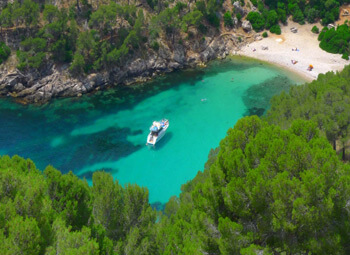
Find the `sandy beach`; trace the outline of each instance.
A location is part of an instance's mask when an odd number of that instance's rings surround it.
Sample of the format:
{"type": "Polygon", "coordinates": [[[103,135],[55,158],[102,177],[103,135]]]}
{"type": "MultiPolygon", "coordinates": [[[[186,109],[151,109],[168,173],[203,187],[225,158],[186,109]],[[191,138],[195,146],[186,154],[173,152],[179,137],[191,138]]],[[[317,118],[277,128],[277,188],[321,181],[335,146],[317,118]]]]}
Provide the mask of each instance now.
{"type": "MultiPolygon", "coordinates": [[[[344,66],[350,63],[350,61],[342,59],[340,54],[331,54],[324,51],[319,47],[318,34],[311,33],[311,29],[315,24],[300,25],[292,21],[289,21],[287,26],[281,26],[282,34],[280,35],[272,34],[268,31],[268,37],[262,40],[253,42],[243,47],[237,54],[254,58],[278,65],[298,74],[308,80],[312,80],[317,79],[318,74],[330,71],[338,71],[342,70],[344,66]],[[297,27],[298,32],[294,33],[289,30],[293,27],[297,27]],[[314,67],[312,71],[307,70],[310,64],[314,67]],[[263,50],[262,47],[268,47],[268,50],[263,50]]],[[[321,31],[321,25],[317,24],[317,25],[321,31]]]]}

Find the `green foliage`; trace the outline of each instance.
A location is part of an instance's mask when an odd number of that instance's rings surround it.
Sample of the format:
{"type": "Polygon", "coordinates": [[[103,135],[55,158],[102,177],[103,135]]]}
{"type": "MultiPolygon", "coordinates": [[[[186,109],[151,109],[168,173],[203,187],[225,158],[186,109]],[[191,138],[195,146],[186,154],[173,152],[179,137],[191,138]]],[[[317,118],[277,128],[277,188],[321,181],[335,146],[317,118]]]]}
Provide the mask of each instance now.
{"type": "Polygon", "coordinates": [[[340,215],[348,215],[343,205],[347,202],[349,186],[346,184],[342,190],[337,189],[339,183],[350,179],[348,168],[340,162],[331,147],[318,131],[316,123],[301,120],[294,122],[289,130],[283,130],[277,126],[269,125],[254,116],[239,120],[235,126],[220,143],[220,148],[215,160],[210,169],[199,175],[184,188],[179,203],[172,199],[169,203],[169,220],[163,219],[162,247],[167,247],[169,253],[179,253],[179,250],[191,250],[194,255],[199,249],[202,253],[223,254],[273,254],[272,251],[284,250],[288,254],[301,254],[309,251],[315,254],[330,253],[344,254],[342,242],[347,243],[347,237],[338,235],[347,228],[343,223],[347,220],[340,215]],[[264,246],[256,246],[257,242],[264,246]]]}
{"type": "Polygon", "coordinates": [[[113,27],[116,23],[117,9],[117,5],[113,2],[111,2],[110,5],[101,5],[98,9],[98,10],[93,13],[92,14],[90,18],[89,25],[94,28],[98,29],[105,34],[111,34],[113,31],[113,27]]]}
{"type": "Polygon", "coordinates": [[[320,34],[318,38],[320,41],[320,47],[324,50],[331,53],[340,53],[344,54],[345,53],[349,54],[349,50],[350,32],[349,26],[346,24],[344,24],[339,26],[338,25],[337,29],[333,28],[328,30],[329,29],[323,29],[320,34]]]}
{"type": "Polygon", "coordinates": [[[339,160],[335,152],[324,137],[325,132],[319,122],[289,118],[298,114],[305,116],[307,111],[309,119],[317,120],[323,112],[329,112],[328,107],[335,106],[334,115],[329,123],[349,123],[346,114],[350,109],[339,101],[341,95],[340,90],[350,91],[346,86],[350,73],[350,67],[338,76],[332,74],[320,75],[319,81],[306,85],[292,88],[290,97],[286,93],[274,98],[271,109],[267,118],[270,122],[279,122],[287,128],[271,125],[255,116],[240,119],[220,143],[220,147],[210,152],[204,172],[199,172],[193,180],[184,185],[179,198],[173,196],[165,207],[164,214],[158,214],[149,206],[147,189],[132,185],[121,186],[110,174],[103,172],[94,172],[91,187],[71,173],[62,174],[50,166],[43,173],[36,169],[32,161],[15,156],[11,159],[7,156],[0,157],[0,246],[10,254],[204,254],[271,254],[282,250],[287,254],[348,254],[349,230],[347,205],[350,198],[350,167],[339,160]],[[314,119],[307,106],[311,105],[313,111],[322,106],[314,119]],[[332,91],[326,81],[337,85],[332,91]],[[282,115],[275,114],[277,108],[282,115]],[[288,118],[287,125],[283,118],[288,118]],[[321,102],[309,101],[317,99],[321,102]]]}
{"type": "Polygon", "coordinates": [[[317,19],[318,16],[319,18],[319,11],[314,8],[309,8],[306,12],[305,14],[306,16],[307,21],[310,23],[315,23],[317,19]]]}
{"type": "Polygon", "coordinates": [[[342,56],[343,59],[348,60],[349,60],[349,55],[346,53],[345,52],[342,56]]]}
{"type": "Polygon", "coordinates": [[[65,254],[72,254],[83,255],[87,254],[91,255],[95,254],[99,254],[99,246],[95,239],[91,238],[91,230],[84,226],[81,231],[72,231],[70,227],[66,228],[66,224],[61,218],[57,218],[53,224],[52,227],[54,234],[54,245],[48,247],[47,254],[52,255],[60,253],[65,254]]]}
{"type": "Polygon", "coordinates": [[[265,21],[264,16],[257,12],[250,12],[247,16],[247,20],[249,20],[252,25],[253,29],[257,32],[258,32],[264,29],[265,25],[265,21]]]}
{"type": "Polygon", "coordinates": [[[193,10],[195,11],[190,12],[183,16],[182,21],[185,25],[186,27],[186,31],[188,26],[192,26],[199,27],[199,24],[200,26],[202,19],[203,21],[203,16],[202,12],[198,10],[193,10]]]}
{"type": "Polygon", "coordinates": [[[93,187],[89,187],[86,182],[71,173],[62,174],[51,166],[47,167],[43,173],[36,169],[32,161],[23,159],[17,156],[10,158],[4,155],[0,160],[0,246],[4,254],[112,254],[117,251],[124,254],[156,254],[154,226],[157,218],[148,201],[148,192],[145,188],[141,188],[134,185],[129,185],[124,188],[112,179],[111,175],[101,172],[93,173],[93,187]],[[147,253],[141,253],[143,249],[147,253]]]}
{"type": "Polygon", "coordinates": [[[317,26],[313,26],[311,30],[313,33],[318,34],[319,34],[319,30],[317,26]]]}
{"type": "Polygon", "coordinates": [[[272,11],[269,11],[267,16],[266,18],[266,22],[265,26],[268,30],[269,29],[273,26],[274,26],[278,24],[278,19],[279,19],[276,11],[274,10],[270,10],[272,11]]]}
{"type": "Polygon", "coordinates": [[[11,53],[11,49],[3,42],[0,42],[0,64],[1,64],[5,61],[6,61],[8,57],[9,57],[11,53]]]}
{"type": "Polygon", "coordinates": [[[22,4],[20,13],[22,19],[23,17],[25,25],[28,27],[31,25],[37,25],[39,17],[39,6],[37,3],[33,2],[30,0],[24,0],[22,4]]]}
{"type": "Polygon", "coordinates": [[[265,38],[269,37],[268,36],[268,33],[266,32],[265,32],[261,35],[265,38]]]}
{"type": "Polygon", "coordinates": [[[3,8],[1,12],[0,13],[0,27],[11,27],[13,25],[12,20],[13,22],[12,15],[13,15],[12,10],[12,6],[10,3],[7,8],[3,8]]]}
{"type": "Polygon", "coordinates": [[[283,4],[279,3],[278,2],[278,7],[276,11],[277,11],[279,21],[280,21],[284,24],[288,23],[287,22],[287,11],[285,10],[285,6],[283,4]]]}
{"type": "Polygon", "coordinates": [[[157,41],[153,41],[155,42],[152,42],[151,47],[153,49],[157,51],[158,51],[160,46],[158,42],[157,41]]]}
{"type": "Polygon", "coordinates": [[[274,34],[280,35],[281,33],[281,29],[279,25],[275,25],[271,27],[270,30],[271,33],[276,33],[274,34]]]}
{"type": "Polygon", "coordinates": [[[187,5],[185,3],[181,2],[177,2],[174,8],[176,13],[181,14],[179,13],[187,7],[187,5]]]}
{"type": "Polygon", "coordinates": [[[43,64],[46,57],[46,55],[45,51],[47,42],[45,39],[39,38],[29,38],[21,42],[21,46],[22,50],[18,50],[17,53],[17,57],[19,61],[19,63],[17,67],[21,70],[29,69],[30,68],[39,69],[43,64]]]}
{"type": "MultiPolygon", "coordinates": [[[[341,73],[337,74],[330,72],[320,75],[317,80],[311,83],[291,88],[289,94],[284,93],[279,96],[274,97],[271,102],[271,108],[267,115],[268,122],[278,124],[284,127],[288,127],[292,121],[300,118],[315,121],[335,150],[337,147],[336,141],[344,141],[350,139],[347,121],[350,121],[347,113],[350,109],[350,105],[347,103],[349,99],[349,77],[349,65],[341,73]]],[[[341,145],[343,152],[343,159],[345,156],[346,142],[341,145]]]]}
{"type": "Polygon", "coordinates": [[[211,13],[207,14],[207,19],[209,23],[215,27],[219,27],[220,23],[220,19],[218,17],[215,12],[209,12],[211,13]]]}
{"type": "MultiPolygon", "coordinates": [[[[153,11],[147,11],[147,17],[144,16],[143,7],[124,2],[102,2],[93,7],[87,0],[78,1],[67,9],[48,4],[39,5],[37,1],[26,0],[9,3],[0,12],[0,29],[4,28],[26,26],[28,37],[42,38],[47,41],[46,49],[34,56],[22,51],[18,53],[19,65],[22,70],[35,67],[40,69],[45,59],[50,59],[56,62],[70,63],[72,74],[85,73],[109,69],[111,64],[121,66],[128,56],[134,56],[143,55],[144,44],[158,48],[154,42],[165,35],[171,44],[185,40],[180,30],[188,33],[187,40],[193,40],[195,33],[188,29],[193,26],[203,35],[214,28],[219,28],[222,19],[225,26],[232,27],[233,21],[231,12],[224,13],[222,7],[223,1],[211,0],[197,0],[194,5],[187,2],[167,2],[156,0],[146,0],[153,11]],[[88,45],[82,45],[82,40],[87,40],[88,45]],[[31,58],[28,62],[27,57],[31,58]]],[[[344,3],[337,0],[302,1],[287,0],[282,2],[272,0],[260,1],[253,0],[253,5],[257,7],[259,12],[248,13],[247,18],[251,23],[255,31],[269,30],[273,33],[280,34],[279,21],[286,25],[288,15],[292,15],[294,21],[303,24],[306,20],[311,23],[321,20],[323,24],[331,23],[339,18],[339,7],[344,3]]],[[[242,14],[235,12],[237,20],[241,23],[242,14]]],[[[340,52],[348,54],[345,45],[340,52]]],[[[245,1],[240,1],[240,5],[244,5],[245,1]]]]}
{"type": "Polygon", "coordinates": [[[84,72],[85,62],[83,55],[78,52],[76,52],[73,58],[73,61],[70,67],[70,71],[74,74],[76,75],[80,75],[84,72]]]}
{"type": "Polygon", "coordinates": [[[241,22],[242,16],[240,13],[238,13],[237,12],[236,17],[239,22],[241,22]]]}
{"type": "Polygon", "coordinates": [[[256,8],[258,4],[258,1],[256,0],[251,0],[251,2],[256,8]]]}
{"type": "Polygon", "coordinates": [[[224,25],[228,27],[232,27],[233,25],[233,21],[231,13],[227,11],[224,15],[224,25]]]}
{"type": "Polygon", "coordinates": [[[43,16],[44,20],[48,22],[49,23],[53,22],[54,19],[56,19],[59,13],[59,11],[57,7],[53,5],[45,5],[43,13],[43,16]]]}
{"type": "Polygon", "coordinates": [[[8,238],[6,238],[2,247],[2,250],[8,252],[8,254],[38,254],[40,250],[40,245],[41,239],[40,230],[35,219],[36,218],[28,218],[24,219],[19,215],[11,219],[8,223],[8,238]]]}
{"type": "Polygon", "coordinates": [[[71,172],[67,174],[63,175],[57,170],[50,166],[45,169],[44,173],[48,186],[48,194],[52,202],[53,207],[57,213],[70,226],[75,230],[80,229],[87,224],[91,214],[90,205],[90,194],[87,182],[80,180],[71,172]]]}
{"type": "Polygon", "coordinates": [[[293,20],[294,22],[298,22],[299,24],[303,24],[305,23],[304,16],[303,12],[298,8],[296,8],[296,9],[293,13],[293,20]]]}

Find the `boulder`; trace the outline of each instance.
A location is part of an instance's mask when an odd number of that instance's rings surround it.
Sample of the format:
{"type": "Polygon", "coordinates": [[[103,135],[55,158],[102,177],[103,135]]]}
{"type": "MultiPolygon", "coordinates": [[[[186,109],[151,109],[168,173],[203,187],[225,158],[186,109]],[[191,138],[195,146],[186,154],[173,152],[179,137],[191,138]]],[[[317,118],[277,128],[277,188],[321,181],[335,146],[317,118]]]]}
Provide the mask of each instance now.
{"type": "Polygon", "coordinates": [[[234,16],[233,21],[234,27],[237,28],[239,24],[239,22],[236,16],[235,18],[234,16]]]}
{"type": "Polygon", "coordinates": [[[252,26],[250,22],[247,20],[245,20],[244,22],[243,20],[242,27],[246,32],[250,32],[252,30],[252,26]]]}
{"type": "Polygon", "coordinates": [[[178,44],[179,45],[175,45],[174,50],[173,56],[173,60],[179,63],[179,64],[183,64],[186,60],[185,55],[185,50],[183,46],[178,44]]]}
{"type": "Polygon", "coordinates": [[[242,16],[243,18],[247,13],[247,11],[241,6],[239,1],[237,1],[233,3],[234,8],[236,13],[240,13],[242,16]]]}

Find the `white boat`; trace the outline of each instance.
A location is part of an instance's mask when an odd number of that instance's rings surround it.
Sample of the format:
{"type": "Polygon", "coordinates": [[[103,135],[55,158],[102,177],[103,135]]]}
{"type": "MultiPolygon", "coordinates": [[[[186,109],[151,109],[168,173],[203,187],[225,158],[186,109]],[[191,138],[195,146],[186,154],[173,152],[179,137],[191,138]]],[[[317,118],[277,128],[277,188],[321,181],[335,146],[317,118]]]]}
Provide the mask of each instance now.
{"type": "Polygon", "coordinates": [[[151,127],[150,128],[150,132],[147,138],[147,142],[146,145],[154,145],[164,136],[166,131],[169,126],[169,122],[167,119],[163,119],[160,121],[154,121],[151,127]]]}

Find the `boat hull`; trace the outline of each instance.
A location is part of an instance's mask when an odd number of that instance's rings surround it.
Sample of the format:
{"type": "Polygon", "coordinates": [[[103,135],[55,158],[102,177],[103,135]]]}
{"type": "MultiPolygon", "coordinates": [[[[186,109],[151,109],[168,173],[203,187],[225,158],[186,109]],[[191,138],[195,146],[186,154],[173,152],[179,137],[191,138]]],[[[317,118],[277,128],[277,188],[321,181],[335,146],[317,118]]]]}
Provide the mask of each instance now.
{"type": "Polygon", "coordinates": [[[169,123],[168,125],[164,126],[162,130],[159,132],[157,136],[153,135],[152,136],[152,132],[148,135],[147,140],[147,145],[154,145],[162,139],[165,134],[168,127],[169,127],[169,123]]]}

